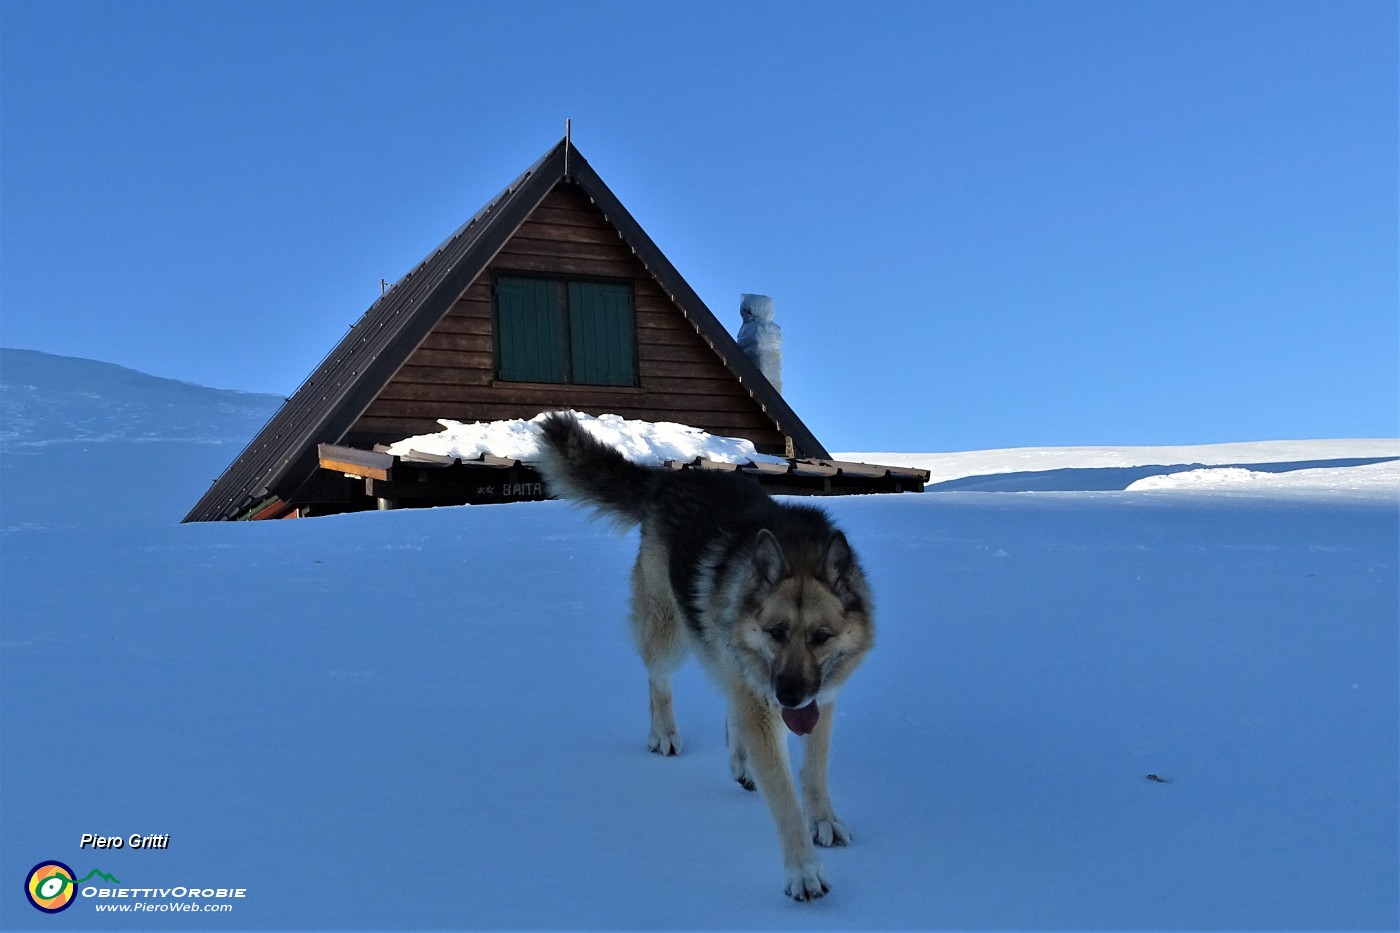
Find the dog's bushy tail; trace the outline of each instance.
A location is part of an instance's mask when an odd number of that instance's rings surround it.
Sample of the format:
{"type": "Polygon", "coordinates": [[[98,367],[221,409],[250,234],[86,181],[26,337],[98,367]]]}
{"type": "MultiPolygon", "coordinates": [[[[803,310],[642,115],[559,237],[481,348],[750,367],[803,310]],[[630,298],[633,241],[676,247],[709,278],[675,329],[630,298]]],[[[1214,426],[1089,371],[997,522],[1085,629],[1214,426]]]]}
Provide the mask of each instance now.
{"type": "Polygon", "coordinates": [[[541,421],[542,439],[538,467],[544,478],[548,491],[554,496],[591,505],[607,516],[624,525],[635,525],[641,522],[645,506],[662,474],[659,470],[633,463],[617,450],[591,435],[571,412],[553,412],[541,421]]]}

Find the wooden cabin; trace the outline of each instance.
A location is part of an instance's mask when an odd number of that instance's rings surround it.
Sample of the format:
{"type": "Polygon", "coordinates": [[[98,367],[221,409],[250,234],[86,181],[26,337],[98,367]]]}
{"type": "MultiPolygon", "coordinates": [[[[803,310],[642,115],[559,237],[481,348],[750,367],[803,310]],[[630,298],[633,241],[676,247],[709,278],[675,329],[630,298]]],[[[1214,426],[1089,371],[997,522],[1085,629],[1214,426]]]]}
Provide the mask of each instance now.
{"type": "MultiPolygon", "coordinates": [[[[187,515],[185,522],[313,515],[398,504],[418,505],[541,498],[537,475],[515,462],[440,463],[431,458],[387,459],[373,448],[440,429],[438,418],[467,422],[533,417],[543,411],[570,408],[594,414],[612,413],[636,420],[683,422],[715,434],[747,438],[761,451],[808,462],[817,475],[790,474],[794,488],[807,488],[826,468],[828,453],[752,362],[566,137],[377,300],[187,515]],[[491,493],[482,470],[494,470],[509,494],[491,493]]],[[[883,485],[921,489],[917,476],[881,476],[883,485]]],[[[831,480],[844,475],[840,467],[808,491],[833,491],[831,480]]]]}

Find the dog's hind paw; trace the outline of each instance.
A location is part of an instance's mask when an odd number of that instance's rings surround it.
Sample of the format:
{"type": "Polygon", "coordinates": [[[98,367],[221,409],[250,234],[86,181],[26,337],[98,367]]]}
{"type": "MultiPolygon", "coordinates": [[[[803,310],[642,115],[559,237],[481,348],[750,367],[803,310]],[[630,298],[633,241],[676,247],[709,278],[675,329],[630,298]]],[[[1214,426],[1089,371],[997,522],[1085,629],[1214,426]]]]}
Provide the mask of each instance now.
{"type": "Polygon", "coordinates": [[[648,746],[651,752],[665,756],[674,756],[679,754],[682,748],[682,744],[678,731],[668,730],[664,732],[652,732],[648,738],[648,746]]]}
{"type": "Polygon", "coordinates": [[[812,838],[815,844],[822,847],[847,846],[851,840],[851,834],[842,822],[834,817],[813,820],[811,824],[812,838]]]}
{"type": "Polygon", "coordinates": [[[819,863],[815,861],[789,869],[785,893],[798,902],[804,902],[819,899],[829,892],[830,887],[823,874],[819,863]]]}

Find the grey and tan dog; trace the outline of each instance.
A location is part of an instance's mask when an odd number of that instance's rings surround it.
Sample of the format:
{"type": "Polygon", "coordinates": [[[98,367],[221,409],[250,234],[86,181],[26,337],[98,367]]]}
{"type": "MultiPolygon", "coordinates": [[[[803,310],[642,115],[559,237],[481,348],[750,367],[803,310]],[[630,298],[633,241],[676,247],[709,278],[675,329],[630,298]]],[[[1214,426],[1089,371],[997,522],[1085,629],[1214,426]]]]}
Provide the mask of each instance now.
{"type": "Polygon", "coordinates": [[[819,898],[830,889],[813,846],[847,845],[851,835],[832,809],[826,779],[836,692],[873,645],[872,599],[864,574],[845,537],[818,508],[775,502],[749,477],[736,473],[667,470],[635,464],[588,433],[570,413],[555,413],[544,419],[540,469],[552,494],[588,504],[625,526],[640,525],[640,549],[632,575],[632,620],[635,639],[650,676],[651,751],[664,755],[679,754],[682,745],[672,709],[671,677],[692,648],[729,700],[727,733],[733,777],[748,790],[760,789],[777,823],[786,871],[786,893],[799,902],[819,898]],[[801,801],[792,781],[783,726],[804,737],[804,758],[800,772],[801,801]]]}

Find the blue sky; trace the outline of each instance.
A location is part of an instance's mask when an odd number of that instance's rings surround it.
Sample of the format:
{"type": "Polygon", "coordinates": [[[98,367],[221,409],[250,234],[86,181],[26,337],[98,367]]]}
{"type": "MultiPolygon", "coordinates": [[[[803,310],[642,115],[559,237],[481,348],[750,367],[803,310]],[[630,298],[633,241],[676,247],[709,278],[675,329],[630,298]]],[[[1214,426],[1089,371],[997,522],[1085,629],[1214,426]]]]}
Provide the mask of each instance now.
{"type": "Polygon", "coordinates": [[[1196,442],[1396,434],[1400,321],[1397,300],[1397,6],[1388,2],[1029,2],[831,3],[63,2],[6,1],[0,9],[0,344],[100,359],[213,386],[289,394],[377,296],[561,136],[570,117],[578,147],[715,312],[735,331],[740,292],[772,294],[785,335],[785,393],[830,449],[952,450],[1004,446],[1196,442]]]}

